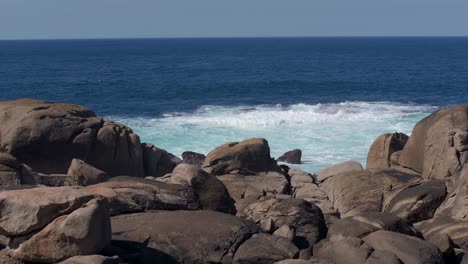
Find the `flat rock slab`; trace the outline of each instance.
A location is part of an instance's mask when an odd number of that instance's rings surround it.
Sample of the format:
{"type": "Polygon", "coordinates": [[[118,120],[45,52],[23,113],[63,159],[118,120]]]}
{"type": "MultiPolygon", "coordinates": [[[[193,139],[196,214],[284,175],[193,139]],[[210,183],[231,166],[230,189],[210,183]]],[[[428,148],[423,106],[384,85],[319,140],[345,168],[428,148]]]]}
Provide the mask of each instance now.
{"type": "Polygon", "coordinates": [[[180,263],[231,263],[235,252],[241,243],[242,243],[259,231],[257,226],[253,222],[244,220],[231,215],[212,211],[158,211],[154,212],[149,212],[123,215],[112,217],[112,224],[113,240],[130,241],[142,243],[147,243],[148,247],[161,251],[174,258],[180,263]]]}
{"type": "Polygon", "coordinates": [[[330,167],[321,170],[316,173],[318,182],[322,182],[331,177],[337,175],[344,173],[363,170],[363,169],[362,165],[358,162],[354,161],[345,161],[347,162],[340,163],[330,167]]]}
{"type": "Polygon", "coordinates": [[[0,234],[8,236],[16,236],[26,234],[44,227],[57,217],[67,214],[79,208],[95,197],[91,194],[80,188],[72,187],[39,187],[39,188],[5,191],[0,192],[0,234]]]}

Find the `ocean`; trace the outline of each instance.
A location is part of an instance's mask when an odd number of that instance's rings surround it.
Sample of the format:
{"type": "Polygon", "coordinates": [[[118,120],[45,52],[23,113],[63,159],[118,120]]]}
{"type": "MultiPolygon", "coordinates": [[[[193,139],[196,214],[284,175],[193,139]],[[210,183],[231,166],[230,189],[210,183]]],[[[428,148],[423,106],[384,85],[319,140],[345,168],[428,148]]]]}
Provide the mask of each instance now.
{"type": "Polygon", "coordinates": [[[93,109],[99,116],[115,120],[131,127],[146,142],[150,142],[178,156],[187,150],[205,153],[222,143],[254,137],[264,137],[269,141],[272,155],[276,157],[289,150],[298,148],[303,150],[303,164],[294,166],[311,172],[350,159],[365,163],[368,147],[377,136],[386,132],[403,132],[409,134],[416,122],[438,108],[468,102],[468,38],[460,37],[446,38],[249,38],[62,40],[0,41],[0,100],[10,100],[24,97],[81,104],[93,109]]]}

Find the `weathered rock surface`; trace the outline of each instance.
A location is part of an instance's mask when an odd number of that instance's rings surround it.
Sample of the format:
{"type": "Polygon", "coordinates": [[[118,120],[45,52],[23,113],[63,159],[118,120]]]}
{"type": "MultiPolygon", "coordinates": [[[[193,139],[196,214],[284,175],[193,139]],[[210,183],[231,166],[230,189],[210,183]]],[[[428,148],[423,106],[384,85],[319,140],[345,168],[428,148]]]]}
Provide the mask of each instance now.
{"type": "Polygon", "coordinates": [[[372,144],[368,153],[366,165],[366,169],[387,169],[391,167],[391,155],[397,151],[402,150],[408,139],[408,136],[402,133],[386,133],[379,136],[372,144]]]}
{"type": "Polygon", "coordinates": [[[65,261],[60,262],[59,264],[119,264],[123,263],[121,259],[117,256],[109,257],[98,255],[90,255],[86,256],[75,256],[65,260],[65,261]]]}
{"type": "Polygon", "coordinates": [[[302,151],[299,149],[295,149],[290,151],[284,153],[284,154],[277,158],[277,161],[281,162],[285,162],[291,164],[299,164],[301,163],[302,151]]]}
{"type": "Polygon", "coordinates": [[[252,196],[256,197],[268,195],[273,194],[283,194],[287,193],[289,184],[287,179],[283,174],[276,172],[271,172],[263,173],[263,172],[252,175],[230,174],[223,175],[218,177],[228,190],[231,197],[237,202],[245,198],[252,196]]]}
{"type": "Polygon", "coordinates": [[[254,223],[240,219],[234,216],[213,211],[159,211],[116,216],[112,218],[113,239],[123,241],[145,242],[148,247],[156,249],[172,257],[179,263],[231,263],[235,252],[240,245],[254,234],[258,232],[258,228],[254,223]]]}
{"type": "Polygon", "coordinates": [[[35,171],[49,174],[60,173],[66,173],[72,159],[78,158],[107,173],[112,176],[122,175],[143,176],[143,168],[141,148],[139,137],[129,128],[115,122],[106,122],[102,119],[97,117],[91,110],[78,105],[47,102],[29,99],[23,99],[14,101],[0,102],[0,150],[13,155],[21,162],[30,165],[35,171]]]}
{"type": "Polygon", "coordinates": [[[69,177],[70,185],[75,185],[86,186],[95,184],[107,181],[110,177],[106,173],[88,164],[81,160],[77,159],[73,159],[67,173],[69,177]]]}
{"type": "Polygon", "coordinates": [[[153,145],[148,143],[142,143],[143,164],[144,168],[145,175],[148,176],[160,177],[172,172],[176,165],[172,162],[171,156],[168,152],[153,145]]]}
{"type": "Polygon", "coordinates": [[[331,177],[336,175],[363,170],[363,169],[362,165],[358,162],[354,161],[345,161],[347,162],[340,163],[330,167],[321,170],[316,173],[318,182],[322,182],[331,177]]]}
{"type": "Polygon", "coordinates": [[[123,176],[119,177],[115,177],[106,182],[86,187],[86,191],[95,195],[101,196],[107,199],[110,205],[110,211],[113,216],[121,213],[135,212],[147,210],[175,210],[198,209],[199,205],[198,197],[192,189],[178,184],[169,184],[152,180],[145,179],[134,177],[128,177],[123,176]]]}
{"type": "Polygon", "coordinates": [[[406,220],[410,223],[413,223],[432,218],[437,209],[444,200],[447,194],[446,187],[444,183],[438,180],[433,180],[405,188],[390,195],[388,204],[384,205],[384,211],[394,214],[406,220]]]}
{"type": "Polygon", "coordinates": [[[206,158],[207,157],[203,154],[190,151],[186,151],[182,153],[182,157],[183,163],[188,164],[194,165],[200,167],[202,166],[206,158]]]}
{"type": "Polygon", "coordinates": [[[357,215],[367,212],[381,212],[383,205],[384,195],[394,188],[414,182],[418,182],[419,177],[393,170],[363,170],[359,171],[354,171],[340,174],[329,178],[322,184],[322,188],[325,192],[332,203],[333,207],[340,212],[341,217],[345,217],[357,215]]]}
{"type": "Polygon", "coordinates": [[[28,184],[33,185],[38,183],[38,177],[36,173],[28,166],[19,162],[15,157],[7,153],[0,153],[0,188],[10,186],[14,186],[24,184],[28,184]]]}
{"type": "Polygon", "coordinates": [[[203,169],[214,175],[224,175],[236,170],[244,170],[252,172],[262,172],[269,171],[272,167],[276,165],[274,160],[270,157],[270,149],[267,141],[262,138],[255,138],[237,142],[227,143],[220,146],[209,152],[202,166],[203,169]]]}
{"type": "Polygon", "coordinates": [[[288,239],[267,234],[262,233],[260,234],[256,234],[251,238],[242,244],[235,253],[233,263],[244,264],[269,264],[277,261],[296,257],[299,252],[298,248],[288,239]]]}
{"type": "Polygon", "coordinates": [[[313,249],[313,255],[321,258],[328,259],[332,261],[337,264],[358,263],[364,263],[371,256],[372,252],[372,247],[371,247],[358,238],[344,238],[344,239],[333,241],[327,240],[323,240],[318,243],[313,249]]]}
{"type": "Polygon", "coordinates": [[[400,156],[399,161],[400,165],[421,173],[424,178],[436,178],[441,179],[452,176],[457,173],[468,159],[468,132],[464,129],[468,129],[468,105],[460,105],[452,107],[440,109],[436,111],[416,124],[400,156]]]}
{"type": "Polygon", "coordinates": [[[90,201],[82,207],[73,211],[67,215],[60,216],[54,220],[44,228],[31,236],[21,237],[15,237],[11,239],[8,248],[8,254],[17,259],[24,261],[36,262],[55,263],[77,255],[90,255],[98,253],[110,243],[111,237],[111,232],[109,212],[107,201],[103,199],[95,199],[90,201]]]}
{"type": "Polygon", "coordinates": [[[191,187],[198,193],[201,209],[212,210],[228,213],[235,214],[236,210],[234,203],[235,202],[230,196],[228,191],[222,182],[217,177],[213,176],[196,166],[188,164],[179,164],[174,170],[171,175],[171,183],[178,184],[191,187]]]}
{"type": "Polygon", "coordinates": [[[95,196],[78,188],[72,187],[59,187],[55,188],[43,187],[38,188],[24,189],[0,192],[0,234],[8,236],[15,236],[24,235],[42,228],[49,224],[53,220],[58,217],[70,213],[90,201],[95,196]]]}
{"type": "Polygon", "coordinates": [[[428,264],[432,263],[436,264],[444,263],[443,255],[436,246],[428,242],[418,238],[393,232],[380,230],[370,234],[363,239],[366,243],[375,249],[394,253],[403,263],[414,264],[428,264]]]}
{"type": "Polygon", "coordinates": [[[351,217],[351,219],[359,221],[370,225],[375,227],[379,230],[384,230],[396,232],[412,236],[421,237],[420,232],[411,226],[403,219],[393,214],[382,212],[368,212],[355,216],[351,217]]]}
{"type": "Polygon", "coordinates": [[[296,232],[296,237],[293,243],[301,249],[307,248],[313,245],[318,241],[326,236],[327,231],[323,215],[320,208],[311,203],[300,199],[288,198],[272,198],[253,203],[244,208],[243,212],[238,212],[238,216],[254,221],[266,232],[272,233],[276,230],[284,225],[288,225],[294,228],[296,232]]]}

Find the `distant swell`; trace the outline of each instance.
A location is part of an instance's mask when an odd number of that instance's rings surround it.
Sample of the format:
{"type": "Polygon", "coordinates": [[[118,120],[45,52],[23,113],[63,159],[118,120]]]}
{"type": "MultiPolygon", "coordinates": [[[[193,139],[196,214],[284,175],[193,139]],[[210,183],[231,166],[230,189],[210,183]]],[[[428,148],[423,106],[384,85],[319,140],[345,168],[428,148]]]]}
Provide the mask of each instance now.
{"type": "Polygon", "coordinates": [[[387,132],[397,132],[410,133],[415,123],[433,111],[435,107],[427,105],[405,104],[389,102],[343,102],[334,104],[296,104],[288,106],[273,105],[239,106],[235,107],[208,105],[203,106],[191,113],[166,113],[160,118],[113,116],[107,117],[121,122],[130,126],[141,136],[143,141],[151,142],[177,155],[186,150],[190,150],[205,153],[218,145],[228,141],[235,141],[253,137],[266,137],[270,143],[272,155],[277,156],[290,149],[299,148],[303,150],[304,162],[300,167],[311,172],[344,160],[352,159],[365,163],[368,148],[372,142],[379,134],[387,132]]]}

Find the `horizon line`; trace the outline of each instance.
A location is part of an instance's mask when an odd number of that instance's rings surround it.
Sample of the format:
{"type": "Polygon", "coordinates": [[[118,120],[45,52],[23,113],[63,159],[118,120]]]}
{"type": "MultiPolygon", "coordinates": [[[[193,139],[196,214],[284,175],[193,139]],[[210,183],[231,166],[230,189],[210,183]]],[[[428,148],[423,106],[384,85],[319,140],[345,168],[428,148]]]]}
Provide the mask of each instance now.
{"type": "Polygon", "coordinates": [[[29,38],[7,39],[0,39],[0,41],[50,41],[73,40],[157,40],[186,39],[277,39],[300,38],[464,38],[468,37],[468,35],[417,35],[413,36],[409,35],[387,35],[375,36],[357,35],[355,36],[224,36],[220,37],[204,36],[194,37],[196,36],[180,37],[101,37],[66,38],[29,38]]]}

